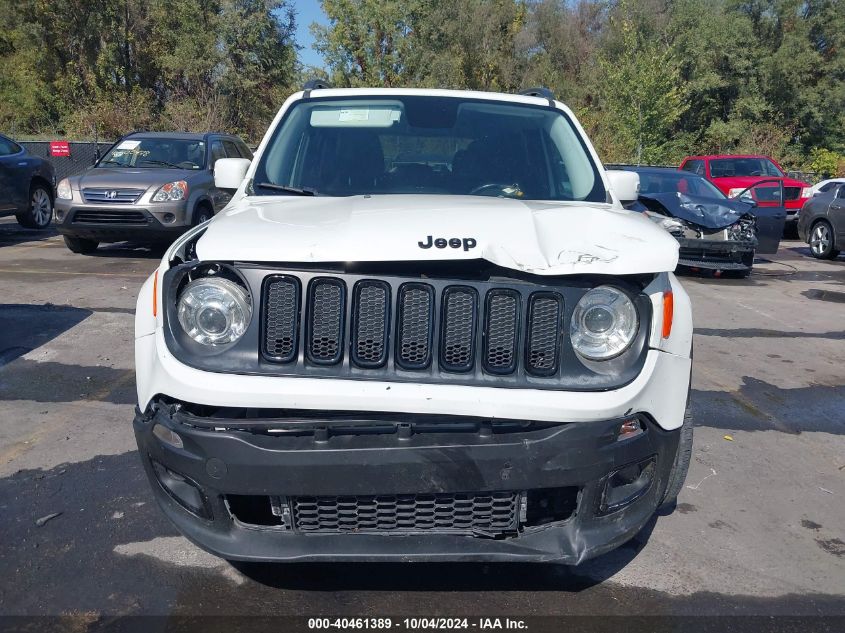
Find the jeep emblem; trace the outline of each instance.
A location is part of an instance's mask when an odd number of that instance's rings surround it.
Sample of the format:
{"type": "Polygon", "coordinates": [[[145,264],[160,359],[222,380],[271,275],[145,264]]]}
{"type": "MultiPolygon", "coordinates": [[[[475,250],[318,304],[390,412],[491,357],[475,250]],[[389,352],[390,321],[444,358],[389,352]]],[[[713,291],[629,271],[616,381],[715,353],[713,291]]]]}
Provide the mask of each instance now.
{"type": "Polygon", "coordinates": [[[463,251],[468,251],[471,249],[476,247],[477,243],[474,238],[459,238],[455,237],[447,239],[445,238],[434,238],[430,235],[428,235],[425,241],[418,242],[419,249],[427,249],[433,246],[439,249],[443,249],[448,246],[455,249],[463,247],[463,251]]]}

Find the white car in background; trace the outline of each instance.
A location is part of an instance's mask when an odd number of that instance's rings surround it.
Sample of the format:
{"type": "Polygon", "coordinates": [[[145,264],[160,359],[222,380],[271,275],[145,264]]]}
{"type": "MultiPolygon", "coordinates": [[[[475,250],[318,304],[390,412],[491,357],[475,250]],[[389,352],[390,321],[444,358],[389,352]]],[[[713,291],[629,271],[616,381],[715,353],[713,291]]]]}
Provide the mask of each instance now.
{"type": "Polygon", "coordinates": [[[517,95],[459,91],[399,89],[333,89],[314,83],[286,100],[252,160],[219,159],[214,169],[217,187],[237,190],[228,206],[208,223],[190,230],[172,246],[139,294],[135,328],[138,407],[133,427],[143,462],[161,509],[190,540],[225,559],[285,561],[583,561],[620,545],[638,533],[659,506],[672,506],[684,482],[692,448],[692,423],[688,410],[693,331],[690,300],[673,273],[678,262],[678,242],[643,214],[626,210],[621,203],[637,199],[638,175],[605,170],[574,114],[543,88],[517,95]]]}
{"type": "Polygon", "coordinates": [[[841,184],[845,183],[845,178],[836,178],[824,180],[812,186],[811,190],[813,196],[817,195],[817,194],[826,192],[835,187],[841,184]]]}

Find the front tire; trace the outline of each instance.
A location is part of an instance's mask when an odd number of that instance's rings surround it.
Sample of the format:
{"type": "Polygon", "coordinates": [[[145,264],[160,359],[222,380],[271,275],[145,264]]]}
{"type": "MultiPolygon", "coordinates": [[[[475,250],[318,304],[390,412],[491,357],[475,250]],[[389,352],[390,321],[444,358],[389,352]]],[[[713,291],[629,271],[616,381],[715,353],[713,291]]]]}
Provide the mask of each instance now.
{"type": "Polygon", "coordinates": [[[48,227],[51,223],[53,212],[53,201],[49,191],[44,185],[36,184],[30,189],[29,206],[27,209],[16,214],[16,218],[19,224],[26,228],[42,230],[48,227]]]}
{"type": "Polygon", "coordinates": [[[692,455],[693,439],[693,421],[691,409],[688,402],[686,409],[682,426],[680,430],[680,437],[678,447],[665,493],[660,505],[660,510],[673,508],[682,489],[687,475],[692,455]]]}
{"type": "Polygon", "coordinates": [[[212,218],[214,214],[212,209],[206,204],[202,204],[197,207],[194,213],[192,224],[192,226],[196,226],[212,218]]]}
{"type": "Polygon", "coordinates": [[[99,241],[65,235],[64,240],[65,244],[70,251],[80,254],[89,254],[95,252],[99,245],[99,241]]]}
{"type": "Polygon", "coordinates": [[[825,220],[819,220],[812,226],[808,242],[812,256],[818,259],[834,259],[839,255],[840,251],[835,248],[833,229],[829,222],[825,220]]]}

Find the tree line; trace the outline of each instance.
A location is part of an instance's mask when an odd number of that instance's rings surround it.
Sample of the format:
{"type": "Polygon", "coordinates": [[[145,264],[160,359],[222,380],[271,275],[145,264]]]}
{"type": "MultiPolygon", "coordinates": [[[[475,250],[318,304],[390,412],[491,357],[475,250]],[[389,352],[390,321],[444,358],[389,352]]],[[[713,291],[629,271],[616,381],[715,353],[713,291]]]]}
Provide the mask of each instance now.
{"type": "Polygon", "coordinates": [[[325,68],[305,68],[299,61],[295,38],[296,8],[294,0],[0,0],[0,128],[29,134],[60,129],[71,135],[88,135],[93,127],[106,137],[141,127],[194,130],[227,129],[257,142],[280,102],[310,76],[320,76],[339,86],[446,87],[513,92],[527,86],[548,86],[577,113],[605,161],[674,164],[688,153],[742,152],[771,154],[790,167],[831,174],[845,172],[845,0],[359,0],[322,0],[327,24],[311,26],[325,68]]]}

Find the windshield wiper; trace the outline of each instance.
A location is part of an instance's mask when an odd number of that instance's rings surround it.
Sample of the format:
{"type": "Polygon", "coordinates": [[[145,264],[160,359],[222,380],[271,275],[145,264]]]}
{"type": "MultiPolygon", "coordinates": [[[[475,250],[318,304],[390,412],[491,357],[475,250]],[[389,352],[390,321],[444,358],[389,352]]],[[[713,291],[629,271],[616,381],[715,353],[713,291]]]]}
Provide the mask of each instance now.
{"type": "Polygon", "coordinates": [[[161,165],[167,166],[167,167],[179,169],[179,166],[166,161],[158,160],[151,160],[145,159],[140,162],[161,165]]]}
{"type": "Polygon", "coordinates": [[[110,164],[108,165],[118,165],[123,166],[124,164],[118,161],[110,160],[105,160],[100,162],[98,166],[110,164]]]}
{"type": "Polygon", "coordinates": [[[261,188],[288,193],[293,195],[310,196],[314,196],[318,193],[315,190],[303,188],[298,188],[266,182],[262,182],[260,183],[255,183],[253,186],[261,188]]]}

